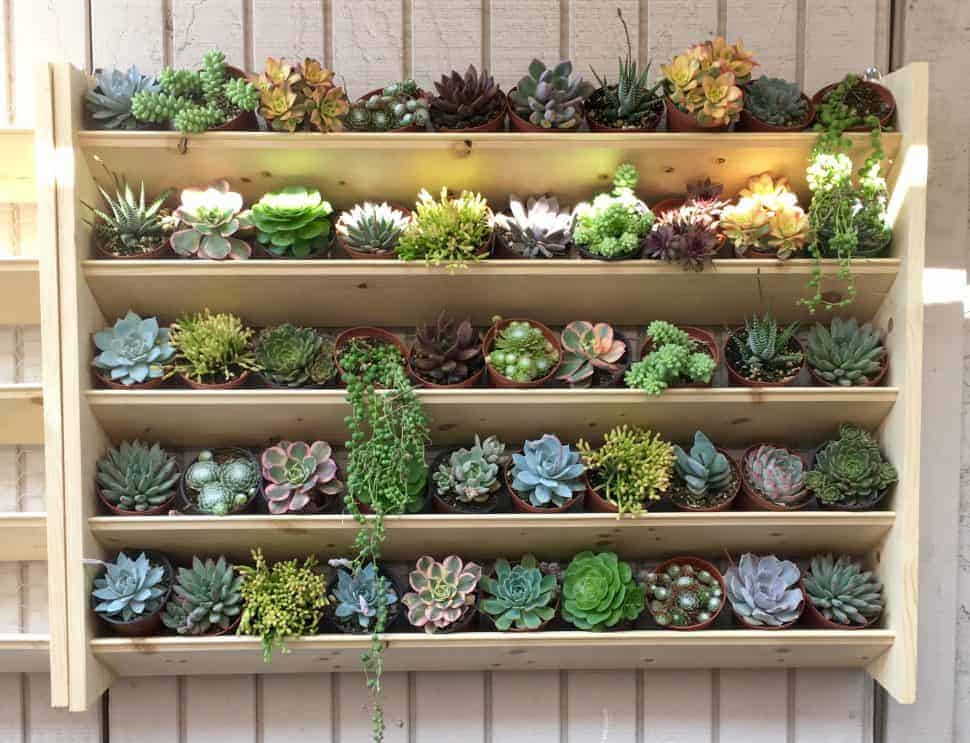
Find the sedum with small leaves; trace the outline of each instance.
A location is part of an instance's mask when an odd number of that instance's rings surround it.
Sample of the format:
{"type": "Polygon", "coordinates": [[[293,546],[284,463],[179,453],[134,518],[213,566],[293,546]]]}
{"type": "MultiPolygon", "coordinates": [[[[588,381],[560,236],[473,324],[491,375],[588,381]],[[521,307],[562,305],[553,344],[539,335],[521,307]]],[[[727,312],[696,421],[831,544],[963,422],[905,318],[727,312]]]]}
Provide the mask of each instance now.
{"type": "Polygon", "coordinates": [[[592,255],[604,258],[637,258],[644,248],[644,242],[654,222],[654,215],[647,205],[635,195],[634,190],[640,176],[633,164],[625,163],[618,166],[614,174],[612,191],[598,194],[591,202],[581,202],[574,210],[574,219],[572,236],[575,243],[592,255]]]}

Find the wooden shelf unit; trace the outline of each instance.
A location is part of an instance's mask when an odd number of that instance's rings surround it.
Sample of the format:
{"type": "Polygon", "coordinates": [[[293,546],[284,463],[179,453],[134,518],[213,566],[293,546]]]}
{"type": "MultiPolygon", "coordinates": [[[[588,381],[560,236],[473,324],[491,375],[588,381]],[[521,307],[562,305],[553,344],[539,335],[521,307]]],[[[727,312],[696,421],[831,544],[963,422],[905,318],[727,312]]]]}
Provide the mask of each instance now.
{"type": "Polygon", "coordinates": [[[47,559],[46,514],[41,512],[0,513],[0,561],[43,561],[47,559]]]}
{"type": "Polygon", "coordinates": [[[32,203],[37,200],[36,187],[36,163],[34,147],[34,131],[29,129],[0,128],[0,162],[4,163],[0,176],[0,203],[32,203]]]}
{"type": "Polygon", "coordinates": [[[5,633],[0,635],[0,667],[3,673],[47,673],[50,665],[50,636],[46,634],[22,633],[5,633]]]}
{"type": "Polygon", "coordinates": [[[35,445],[44,444],[43,389],[41,384],[31,383],[19,383],[15,384],[0,384],[0,439],[0,444],[14,444],[35,445]]]}
{"type": "MultiPolygon", "coordinates": [[[[0,325],[6,326],[17,325],[36,325],[40,323],[39,259],[35,257],[21,257],[0,257],[0,321],[0,325]]],[[[4,186],[0,181],[0,190],[4,186]]]]}
{"type": "MultiPolygon", "coordinates": [[[[107,168],[144,181],[149,189],[177,188],[227,175],[249,200],[285,183],[317,185],[339,209],[367,196],[410,203],[420,188],[474,188],[501,205],[510,193],[554,191],[567,203],[603,189],[618,162],[636,162],[647,201],[679,193],[690,179],[709,175],[734,194],[750,176],[767,169],[787,176],[805,197],[804,166],[814,135],[684,134],[626,135],[284,135],[261,133],[208,133],[183,140],[177,133],[80,132],[84,74],[68,65],[54,66],[56,147],[73,166],[57,190],[61,306],[65,484],[73,496],[66,505],[66,539],[71,709],[85,709],[120,675],[356,671],[363,638],[322,636],[294,640],[294,652],[264,667],[255,638],[101,638],[88,599],[95,568],[81,561],[107,555],[118,547],[156,546],[178,554],[224,549],[235,555],[261,542],[276,556],[345,549],[353,531],[344,518],[100,517],[93,486],[97,457],[120,437],[137,435],[173,446],[263,442],[271,436],[323,436],[340,443],[345,405],[340,391],[239,390],[225,393],[168,389],[133,393],[96,389],[90,371],[91,335],[129,307],[169,320],[180,311],[205,307],[238,312],[256,326],[286,319],[324,327],[357,324],[407,325],[446,304],[481,321],[494,311],[513,311],[554,322],[589,316],[641,326],[658,317],[697,324],[734,322],[767,305],[783,319],[804,317],[795,304],[810,270],[808,262],[722,261],[699,275],[647,262],[610,265],[574,261],[486,263],[455,273],[393,263],[256,261],[222,264],[186,261],[121,263],[95,260],[79,203],[96,199],[95,183],[107,168]]],[[[631,558],[749,546],[803,554],[830,548],[862,553],[887,585],[887,610],[878,630],[766,633],[740,631],[506,634],[388,635],[388,669],[647,667],[864,666],[900,701],[915,699],[922,264],[925,203],[927,68],[916,63],[886,78],[899,103],[899,133],[886,134],[896,238],[889,258],[858,263],[859,296],[851,312],[876,324],[886,335],[891,360],[887,387],[873,389],[673,390],[654,400],[630,391],[500,390],[422,391],[437,445],[459,442],[484,429],[512,440],[548,428],[569,439],[583,435],[595,441],[612,426],[624,422],[651,425],[669,438],[682,438],[698,426],[730,445],[768,439],[817,443],[848,419],[874,429],[901,476],[885,512],[857,514],[654,514],[637,521],[590,515],[570,517],[404,517],[388,520],[389,550],[402,558],[450,547],[461,553],[537,546],[542,552],[611,545],[631,558]]],[[[866,135],[853,136],[857,158],[865,151],[866,135]]]]}

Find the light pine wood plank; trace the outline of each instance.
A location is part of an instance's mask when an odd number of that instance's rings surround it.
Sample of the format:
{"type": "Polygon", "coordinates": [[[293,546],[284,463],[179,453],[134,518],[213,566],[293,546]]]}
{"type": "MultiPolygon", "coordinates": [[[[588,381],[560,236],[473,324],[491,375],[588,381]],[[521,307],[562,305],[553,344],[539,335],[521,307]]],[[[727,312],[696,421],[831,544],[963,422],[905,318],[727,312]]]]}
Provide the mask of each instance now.
{"type": "Polygon", "coordinates": [[[131,65],[136,65],[142,73],[149,74],[159,71],[164,65],[164,3],[159,0],[127,0],[122,3],[112,0],[91,0],[91,11],[93,20],[91,41],[93,65],[95,69],[117,67],[126,71],[131,65]]]}
{"type": "Polygon", "coordinates": [[[491,675],[491,728],[493,741],[514,741],[518,743],[560,743],[560,674],[556,671],[521,672],[511,671],[493,671],[491,675]]]}
{"type": "Polygon", "coordinates": [[[20,381],[30,383],[36,383],[41,381],[42,360],[41,353],[41,329],[39,325],[21,326],[22,362],[22,372],[20,381]]]}
{"type": "Polygon", "coordinates": [[[37,243],[37,213],[38,209],[36,204],[17,204],[14,209],[15,251],[17,255],[34,256],[42,254],[37,243]]]}
{"type": "Polygon", "coordinates": [[[22,593],[21,588],[22,580],[20,564],[12,562],[8,563],[0,563],[0,633],[16,633],[24,631],[22,620],[22,593]]]}
{"type": "Polygon", "coordinates": [[[4,700],[0,708],[0,743],[23,743],[25,736],[24,729],[23,700],[23,683],[24,678],[21,674],[3,673],[0,677],[0,699],[4,700]]]}
{"type": "Polygon", "coordinates": [[[42,512],[46,511],[44,483],[45,479],[45,470],[44,451],[43,447],[33,446],[35,447],[21,447],[19,451],[21,465],[23,469],[24,487],[21,502],[21,510],[25,511],[42,512]]]}
{"type": "Polygon", "coordinates": [[[784,670],[775,671],[765,670],[721,670],[719,685],[719,725],[718,730],[720,743],[776,743],[786,738],[788,725],[788,673],[784,670]]]}
{"type": "Polygon", "coordinates": [[[255,702],[255,676],[225,676],[187,677],[182,681],[185,685],[182,710],[186,734],[184,743],[211,743],[215,740],[230,740],[234,743],[256,743],[255,702]]]}
{"type": "Polygon", "coordinates": [[[533,58],[538,58],[548,66],[554,66],[560,59],[561,48],[560,29],[560,5],[558,0],[491,0],[490,57],[492,61],[492,72],[506,91],[516,85],[519,79],[528,74],[528,66],[533,58]]]}
{"type": "Polygon", "coordinates": [[[649,31],[648,46],[648,58],[653,60],[658,75],[662,64],[668,64],[674,56],[682,53],[687,47],[704,41],[714,36],[717,30],[717,0],[651,0],[647,5],[647,23],[649,31]]]}
{"type": "Polygon", "coordinates": [[[112,743],[170,743],[177,740],[179,735],[178,680],[174,677],[161,678],[140,678],[118,679],[110,690],[108,713],[109,736],[112,743]],[[132,714],[133,709],[140,709],[140,714],[132,714]]]}
{"type": "Polygon", "coordinates": [[[471,63],[480,70],[482,66],[482,0],[451,0],[446,7],[434,0],[414,0],[412,14],[412,77],[425,89],[433,91],[433,82],[454,69],[463,73],[471,63]]]}
{"type": "Polygon", "coordinates": [[[747,49],[752,50],[761,66],[755,69],[755,76],[765,75],[794,81],[796,73],[797,37],[797,0],[727,0],[726,13],[726,33],[729,40],[743,39],[747,49]]]}
{"type": "Polygon", "coordinates": [[[309,56],[323,62],[324,50],[323,0],[253,0],[253,61],[255,70],[262,70],[267,57],[283,57],[297,61],[309,56]]]}
{"type": "Polygon", "coordinates": [[[374,89],[401,79],[405,74],[403,62],[403,8],[401,3],[378,0],[333,0],[334,52],[334,69],[346,79],[349,95],[354,99],[374,89]]]}
{"type": "Polygon", "coordinates": [[[17,364],[17,341],[16,343],[17,330],[12,327],[4,327],[0,329],[0,384],[8,384],[17,382],[16,374],[17,364]]]}
{"type": "Polygon", "coordinates": [[[451,743],[455,740],[457,729],[461,730],[461,743],[484,743],[484,685],[485,677],[482,673],[472,672],[446,673],[415,673],[416,719],[412,722],[421,743],[451,743]]]}
{"type": "MultiPolygon", "coordinates": [[[[569,32],[569,51],[575,70],[594,85],[598,85],[593,74],[593,69],[612,84],[617,83],[618,67],[618,57],[625,56],[626,43],[622,25],[617,15],[617,9],[621,10],[629,30],[634,59],[638,57],[639,39],[639,0],[621,0],[617,2],[605,3],[574,2],[569,4],[570,11],[569,32]]],[[[659,66],[651,68],[651,81],[659,72],[659,66]]]]}
{"type": "Polygon", "coordinates": [[[598,741],[635,741],[637,722],[636,716],[637,696],[636,671],[570,671],[567,675],[567,707],[568,711],[567,730],[567,743],[582,743],[598,741]]]}
{"type": "Polygon", "coordinates": [[[30,633],[48,634],[50,628],[48,598],[48,567],[46,562],[31,562],[21,563],[25,580],[21,593],[24,606],[24,631],[30,633]]]}
{"type": "Polygon", "coordinates": [[[643,740],[667,743],[695,743],[712,739],[712,676],[710,671],[647,671],[644,675],[644,719],[643,740]]]}
{"type": "Polygon", "coordinates": [[[196,0],[171,0],[173,44],[173,64],[178,67],[196,68],[200,66],[204,53],[215,48],[224,52],[228,63],[238,67],[245,67],[244,44],[243,2],[239,0],[207,0],[203,3],[196,0]]]}
{"type": "MultiPolygon", "coordinates": [[[[372,743],[371,699],[362,674],[353,673],[333,674],[333,682],[338,684],[338,693],[334,711],[339,717],[337,740],[341,743],[372,743]]],[[[384,738],[385,743],[408,743],[411,739],[409,735],[409,706],[408,673],[384,673],[382,681],[386,730],[384,738]]]]}
{"type": "Polygon", "coordinates": [[[14,512],[22,510],[20,506],[20,501],[18,483],[17,446],[0,446],[0,512],[14,512]]]}
{"type": "Polygon", "coordinates": [[[806,4],[805,52],[805,89],[809,97],[826,84],[838,81],[848,72],[862,73],[866,67],[876,62],[876,13],[878,0],[855,0],[848,2],[841,0],[814,0],[806,4]]]}
{"type": "Polygon", "coordinates": [[[331,674],[313,674],[309,675],[268,675],[260,678],[261,692],[261,708],[260,733],[262,743],[289,743],[293,741],[312,740],[316,743],[332,743],[331,674]]]}
{"type": "Polygon", "coordinates": [[[792,712],[795,736],[794,743],[814,743],[819,740],[828,743],[860,743],[864,741],[865,722],[862,715],[867,711],[863,696],[870,687],[862,672],[854,670],[830,669],[799,669],[795,671],[794,708],[792,712]]]}
{"type": "Polygon", "coordinates": [[[12,204],[0,204],[0,255],[7,256],[12,256],[19,255],[19,241],[16,232],[15,219],[16,221],[15,213],[19,206],[12,204]]]}
{"type": "Polygon", "coordinates": [[[101,743],[101,705],[95,705],[85,712],[69,712],[65,709],[51,708],[50,687],[50,675],[46,674],[29,674],[27,678],[29,707],[28,712],[29,727],[25,743],[101,743]]]}

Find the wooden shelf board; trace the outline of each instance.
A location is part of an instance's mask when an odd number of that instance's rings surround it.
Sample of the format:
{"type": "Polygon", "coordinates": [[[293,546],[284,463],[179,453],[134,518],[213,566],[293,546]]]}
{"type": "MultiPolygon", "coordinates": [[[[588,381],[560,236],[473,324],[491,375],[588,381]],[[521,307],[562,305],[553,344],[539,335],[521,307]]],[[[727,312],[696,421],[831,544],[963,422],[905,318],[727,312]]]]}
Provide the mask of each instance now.
{"type": "MultiPolygon", "coordinates": [[[[895,633],[887,630],[796,630],[777,632],[746,630],[716,630],[688,633],[660,630],[601,633],[566,631],[531,633],[478,632],[437,635],[394,633],[385,635],[384,671],[503,670],[652,668],[712,668],[863,667],[892,647],[895,633]]],[[[286,642],[291,653],[275,654],[270,664],[264,664],[258,638],[230,636],[210,638],[163,637],[141,638],[98,638],[90,641],[94,656],[119,676],[328,672],[360,672],[359,653],[369,647],[369,637],[342,635],[319,635],[286,642]]]]}
{"type": "Polygon", "coordinates": [[[46,545],[46,514],[41,512],[19,512],[15,513],[0,513],[0,561],[43,561],[47,560],[46,545]]]}
{"type": "Polygon", "coordinates": [[[48,673],[50,668],[49,635],[45,634],[9,633],[0,634],[0,672],[5,673],[48,673]]]}
{"type": "MultiPolygon", "coordinates": [[[[39,260],[35,257],[0,257],[0,313],[0,325],[6,326],[15,325],[35,325],[40,323],[39,275],[39,260]]],[[[0,189],[3,189],[3,181],[0,177],[0,189]]]]}
{"type": "MultiPolygon", "coordinates": [[[[787,261],[718,259],[702,273],[684,271],[681,267],[648,260],[613,263],[573,260],[487,261],[456,272],[395,261],[318,260],[298,261],[258,260],[218,262],[192,260],[144,261],[87,260],[82,263],[86,281],[108,322],[132,309],[171,322],[181,313],[204,309],[235,312],[256,325],[289,322],[320,326],[379,324],[413,325],[436,316],[443,306],[455,314],[468,314],[477,324],[488,325],[493,315],[537,317],[545,322],[563,324],[584,316],[623,325],[645,324],[654,318],[701,325],[737,324],[767,306],[783,321],[810,319],[807,310],[795,301],[806,294],[813,262],[805,258],[787,261]],[[537,295],[542,297],[541,313],[534,300],[537,295]]],[[[891,289],[899,268],[898,258],[853,261],[858,295],[853,305],[839,314],[870,320],[891,289]]],[[[836,262],[826,260],[824,289],[842,290],[835,278],[836,262]]]]}
{"type": "MultiPolygon", "coordinates": [[[[585,549],[612,550],[627,559],[661,558],[677,554],[736,554],[746,551],[807,555],[825,550],[861,554],[877,548],[892,527],[896,515],[890,511],[866,513],[807,512],[787,513],[752,512],[694,513],[649,513],[642,517],[618,519],[608,514],[527,515],[515,514],[469,516],[435,514],[385,517],[387,540],[382,550],[388,560],[412,560],[429,549],[436,554],[458,553],[467,558],[483,560],[532,552],[542,559],[566,559],[585,549]]],[[[196,555],[224,554],[235,560],[249,560],[251,548],[261,545],[269,559],[287,559],[295,555],[315,553],[327,558],[349,554],[359,527],[350,516],[275,516],[247,515],[228,517],[179,515],[150,517],[97,516],[88,520],[91,533],[109,552],[127,548],[159,550],[185,561],[196,555]]]]}
{"type": "Polygon", "coordinates": [[[43,397],[42,386],[38,384],[0,384],[0,437],[0,445],[13,444],[35,445],[44,444],[43,415],[42,401],[43,397]]]}
{"type": "MultiPolygon", "coordinates": [[[[893,406],[899,390],[892,387],[862,388],[814,388],[747,389],[743,388],[674,389],[654,398],[636,390],[515,390],[489,389],[452,391],[424,390],[418,392],[431,419],[432,442],[437,445],[463,444],[473,440],[475,433],[497,433],[509,441],[520,441],[551,429],[568,442],[583,437],[596,441],[609,429],[624,423],[651,427],[672,440],[688,440],[699,425],[722,446],[747,445],[758,439],[801,445],[814,444],[837,432],[839,423],[850,422],[874,430],[893,406]]],[[[262,445],[271,440],[321,438],[336,444],[345,440],[344,417],[350,413],[342,390],[252,390],[206,391],[184,390],[138,391],[93,390],[86,393],[87,401],[107,435],[115,440],[140,437],[180,446],[262,445]]]]}
{"type": "Polygon", "coordinates": [[[36,201],[34,142],[34,130],[0,128],[0,159],[3,163],[3,167],[0,171],[0,203],[32,203],[36,201]]]}

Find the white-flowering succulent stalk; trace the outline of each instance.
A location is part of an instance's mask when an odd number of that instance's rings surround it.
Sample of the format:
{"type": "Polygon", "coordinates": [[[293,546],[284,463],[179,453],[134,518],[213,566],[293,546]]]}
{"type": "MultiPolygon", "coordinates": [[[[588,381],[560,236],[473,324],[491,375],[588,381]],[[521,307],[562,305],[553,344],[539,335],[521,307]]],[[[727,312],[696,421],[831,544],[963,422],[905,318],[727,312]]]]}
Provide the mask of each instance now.
{"type": "Polygon", "coordinates": [[[247,242],[233,236],[239,229],[250,226],[240,214],[243,206],[242,194],[231,191],[227,181],[221,180],[204,189],[189,188],[181,192],[181,205],[173,214],[189,228],[176,231],[171,238],[172,249],[179,255],[185,257],[195,256],[215,260],[250,258],[251,248],[247,242]]]}

